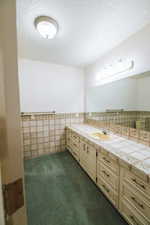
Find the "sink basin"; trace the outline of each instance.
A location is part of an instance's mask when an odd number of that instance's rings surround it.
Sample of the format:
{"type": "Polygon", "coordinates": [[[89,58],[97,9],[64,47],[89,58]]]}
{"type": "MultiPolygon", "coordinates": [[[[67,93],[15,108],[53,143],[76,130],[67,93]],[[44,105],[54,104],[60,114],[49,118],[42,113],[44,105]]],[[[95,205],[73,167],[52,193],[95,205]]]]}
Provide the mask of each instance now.
{"type": "Polygon", "coordinates": [[[110,135],[101,133],[99,132],[94,132],[96,133],[91,133],[90,136],[94,138],[99,140],[106,141],[111,139],[110,135]]]}

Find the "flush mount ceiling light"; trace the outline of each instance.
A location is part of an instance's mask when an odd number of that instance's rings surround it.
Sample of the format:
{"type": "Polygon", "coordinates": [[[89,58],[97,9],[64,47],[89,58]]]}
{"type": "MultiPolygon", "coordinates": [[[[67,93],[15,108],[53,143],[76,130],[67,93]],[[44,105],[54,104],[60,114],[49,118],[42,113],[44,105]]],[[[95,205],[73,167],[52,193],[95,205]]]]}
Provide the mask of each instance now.
{"type": "Polygon", "coordinates": [[[58,31],[58,24],[55,20],[50,17],[46,16],[39,16],[41,17],[37,17],[35,20],[35,27],[41,35],[44,38],[49,39],[53,39],[56,35],[58,31]]]}

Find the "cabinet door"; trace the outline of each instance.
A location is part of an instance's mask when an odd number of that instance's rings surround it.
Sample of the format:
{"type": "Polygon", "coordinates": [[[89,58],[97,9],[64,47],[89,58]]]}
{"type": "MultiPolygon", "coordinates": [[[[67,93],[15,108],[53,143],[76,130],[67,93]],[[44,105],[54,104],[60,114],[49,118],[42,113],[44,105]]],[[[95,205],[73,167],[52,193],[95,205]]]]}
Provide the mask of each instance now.
{"type": "Polygon", "coordinates": [[[87,170],[87,157],[86,146],[87,146],[85,142],[81,140],[80,143],[80,164],[83,168],[86,172],[87,170]]]}
{"type": "Polygon", "coordinates": [[[92,180],[96,181],[96,149],[93,147],[89,145],[83,141],[81,141],[80,144],[80,164],[82,167],[88,174],[91,178],[92,180]]]}
{"type": "Polygon", "coordinates": [[[87,145],[86,149],[87,159],[87,172],[91,178],[95,181],[96,181],[96,149],[94,147],[87,145]]]}

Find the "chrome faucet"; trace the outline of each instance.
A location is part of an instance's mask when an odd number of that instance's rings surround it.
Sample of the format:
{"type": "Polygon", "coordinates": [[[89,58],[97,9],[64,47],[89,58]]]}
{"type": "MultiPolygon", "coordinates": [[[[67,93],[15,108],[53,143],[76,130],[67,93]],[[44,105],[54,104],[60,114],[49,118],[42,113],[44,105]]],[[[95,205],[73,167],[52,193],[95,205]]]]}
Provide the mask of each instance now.
{"type": "Polygon", "coordinates": [[[105,130],[102,131],[104,135],[107,135],[107,131],[105,130]]]}

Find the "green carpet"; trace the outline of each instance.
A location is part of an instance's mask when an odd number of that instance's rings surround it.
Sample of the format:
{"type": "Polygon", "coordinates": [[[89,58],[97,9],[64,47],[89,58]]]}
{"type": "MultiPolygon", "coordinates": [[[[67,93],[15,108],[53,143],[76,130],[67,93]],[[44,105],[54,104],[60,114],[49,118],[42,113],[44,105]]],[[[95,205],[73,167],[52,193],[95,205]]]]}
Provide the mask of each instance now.
{"type": "Polygon", "coordinates": [[[28,225],[128,225],[105,197],[72,157],[69,152],[65,152],[59,153],[25,161],[25,173],[26,195],[27,206],[28,220],[28,225]]]}

